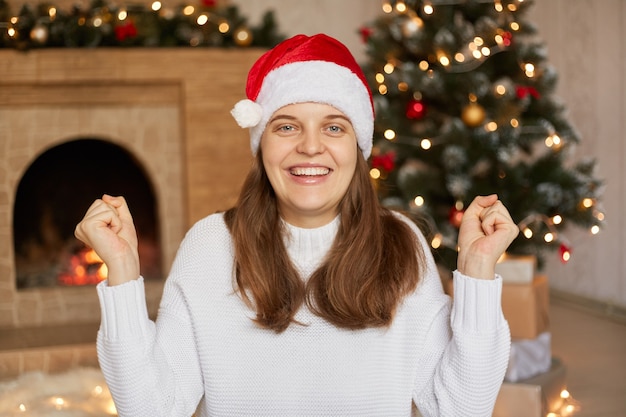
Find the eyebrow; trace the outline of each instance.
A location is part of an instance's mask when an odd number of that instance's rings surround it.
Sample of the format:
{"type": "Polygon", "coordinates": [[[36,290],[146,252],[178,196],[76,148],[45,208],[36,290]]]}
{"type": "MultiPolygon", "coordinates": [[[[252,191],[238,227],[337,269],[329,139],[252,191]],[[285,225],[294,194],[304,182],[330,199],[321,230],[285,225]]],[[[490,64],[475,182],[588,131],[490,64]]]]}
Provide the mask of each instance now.
{"type": "MultiPolygon", "coordinates": [[[[268,121],[268,124],[280,119],[295,120],[299,119],[297,117],[286,114],[278,114],[268,121]]],[[[324,117],[325,120],[330,120],[339,118],[344,120],[349,123],[351,123],[350,119],[347,117],[341,114],[330,114],[324,117]]]]}

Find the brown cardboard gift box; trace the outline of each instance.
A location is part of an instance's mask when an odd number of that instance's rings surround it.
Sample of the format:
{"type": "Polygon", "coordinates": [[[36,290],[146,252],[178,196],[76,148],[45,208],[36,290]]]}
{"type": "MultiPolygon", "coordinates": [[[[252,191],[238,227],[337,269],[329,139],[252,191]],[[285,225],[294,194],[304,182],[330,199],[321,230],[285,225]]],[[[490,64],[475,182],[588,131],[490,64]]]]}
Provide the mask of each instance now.
{"type": "MultiPolygon", "coordinates": [[[[512,339],[533,339],[549,329],[549,289],[547,276],[543,275],[536,275],[531,284],[504,284],[502,291],[502,308],[504,315],[508,322],[510,327],[512,339]]],[[[453,295],[453,280],[444,278],[444,285],[446,293],[453,295]]]]}
{"type": "Polygon", "coordinates": [[[566,371],[565,367],[559,359],[553,358],[551,367],[549,371],[538,375],[529,379],[514,383],[504,382],[498,395],[494,408],[493,417],[544,417],[550,412],[556,412],[563,406],[565,400],[561,397],[561,393],[566,387],[566,371]]]}
{"type": "Polygon", "coordinates": [[[502,294],[502,308],[504,315],[508,322],[510,327],[512,339],[534,339],[549,329],[549,288],[547,276],[543,275],[536,275],[531,284],[507,284],[503,285],[502,294]]]}

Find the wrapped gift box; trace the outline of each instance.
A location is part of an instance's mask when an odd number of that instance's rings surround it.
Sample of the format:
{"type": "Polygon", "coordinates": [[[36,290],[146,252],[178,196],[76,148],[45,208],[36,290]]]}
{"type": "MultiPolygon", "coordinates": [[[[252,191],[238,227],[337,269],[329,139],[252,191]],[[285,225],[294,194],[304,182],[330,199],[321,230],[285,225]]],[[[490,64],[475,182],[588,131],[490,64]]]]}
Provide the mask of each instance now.
{"type": "Polygon", "coordinates": [[[502,276],[503,282],[506,284],[529,284],[533,281],[536,271],[537,260],[535,256],[529,255],[511,255],[506,253],[497,261],[495,268],[496,273],[502,276]]]}
{"type": "Polygon", "coordinates": [[[515,382],[533,377],[533,376],[547,372],[550,368],[552,363],[551,344],[551,336],[550,332],[544,332],[534,339],[521,339],[513,340],[511,344],[509,364],[505,376],[505,381],[510,382],[515,382]]]}
{"type": "Polygon", "coordinates": [[[492,417],[545,417],[548,413],[557,411],[561,408],[565,400],[561,396],[561,392],[566,389],[566,380],[565,382],[566,371],[565,367],[560,360],[553,358],[550,369],[546,372],[529,379],[514,383],[510,382],[504,382],[497,397],[492,417]]]}
{"type": "Polygon", "coordinates": [[[502,308],[504,315],[510,325],[512,339],[536,339],[540,334],[549,330],[549,288],[547,276],[543,275],[536,275],[531,284],[507,284],[503,285],[502,294],[502,308]]]}
{"type": "MultiPolygon", "coordinates": [[[[502,292],[502,308],[504,315],[508,322],[510,327],[512,339],[536,339],[540,334],[549,330],[549,289],[547,276],[543,275],[536,275],[530,284],[504,284],[502,292]]],[[[453,279],[443,279],[444,288],[446,293],[453,296],[453,279]]]]}

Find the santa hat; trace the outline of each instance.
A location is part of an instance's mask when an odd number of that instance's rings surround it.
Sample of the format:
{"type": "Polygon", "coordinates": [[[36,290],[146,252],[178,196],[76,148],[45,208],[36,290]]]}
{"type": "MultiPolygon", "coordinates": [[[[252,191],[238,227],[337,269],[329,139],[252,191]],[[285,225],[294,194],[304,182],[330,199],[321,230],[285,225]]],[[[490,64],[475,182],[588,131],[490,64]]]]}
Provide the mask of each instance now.
{"type": "Polygon", "coordinates": [[[346,115],[350,120],[355,131],[358,145],[366,159],[371,155],[374,119],[373,99],[364,74],[347,47],[335,39],[323,34],[313,36],[297,35],[282,42],[261,56],[252,67],[248,75],[246,89],[247,98],[237,103],[231,113],[241,128],[250,128],[250,143],[253,154],[257,152],[262,134],[268,121],[275,111],[286,105],[305,102],[313,102],[331,105],[346,115]]]}

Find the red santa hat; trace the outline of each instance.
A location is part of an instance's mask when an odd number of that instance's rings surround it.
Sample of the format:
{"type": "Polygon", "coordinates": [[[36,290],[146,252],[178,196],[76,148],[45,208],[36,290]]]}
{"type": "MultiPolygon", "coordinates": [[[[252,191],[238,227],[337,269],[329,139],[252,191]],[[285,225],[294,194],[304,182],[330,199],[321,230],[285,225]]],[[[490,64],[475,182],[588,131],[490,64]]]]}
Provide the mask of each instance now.
{"type": "Polygon", "coordinates": [[[250,128],[250,143],[252,151],[255,155],[259,147],[261,136],[270,118],[275,111],[286,105],[305,102],[313,102],[331,105],[342,112],[350,119],[356,134],[358,145],[366,159],[370,156],[372,148],[374,117],[373,99],[364,74],[347,47],[335,39],[323,34],[318,34],[313,36],[297,35],[282,42],[261,56],[252,67],[248,75],[246,89],[247,98],[237,103],[231,113],[241,128],[250,128]]]}

